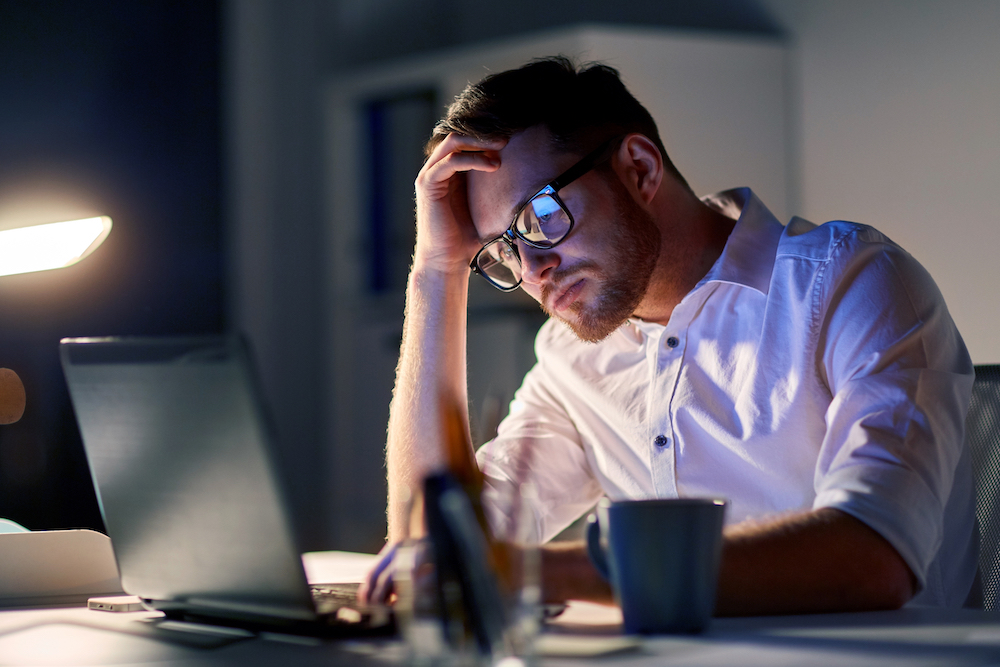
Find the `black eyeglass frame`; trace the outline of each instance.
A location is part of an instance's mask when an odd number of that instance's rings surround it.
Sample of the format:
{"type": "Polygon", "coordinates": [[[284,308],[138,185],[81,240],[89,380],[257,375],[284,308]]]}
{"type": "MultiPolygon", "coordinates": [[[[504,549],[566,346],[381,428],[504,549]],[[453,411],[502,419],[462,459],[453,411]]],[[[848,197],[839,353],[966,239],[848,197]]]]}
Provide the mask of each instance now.
{"type": "Polygon", "coordinates": [[[481,255],[491,245],[501,241],[507,245],[521,264],[521,258],[515,242],[519,239],[528,246],[538,249],[550,249],[561,243],[568,237],[575,227],[575,218],[556,192],[584,175],[610,158],[618,148],[625,135],[620,135],[607,140],[533,195],[517,209],[510,225],[502,234],[487,242],[476,254],[470,263],[470,270],[481,276],[497,289],[506,292],[515,291],[523,281],[518,279],[517,283],[509,287],[503,287],[479,269],[478,263],[481,255]],[[523,211],[536,199],[541,196],[549,196],[554,200],[566,215],[569,221],[569,225],[565,233],[557,242],[535,242],[528,239],[516,229],[517,222],[523,211]]]}

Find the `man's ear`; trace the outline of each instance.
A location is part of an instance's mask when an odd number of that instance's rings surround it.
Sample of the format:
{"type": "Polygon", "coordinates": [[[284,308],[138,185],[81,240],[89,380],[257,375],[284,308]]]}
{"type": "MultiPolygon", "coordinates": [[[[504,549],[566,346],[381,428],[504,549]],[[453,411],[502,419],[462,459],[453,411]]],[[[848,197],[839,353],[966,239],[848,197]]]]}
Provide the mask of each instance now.
{"type": "Polygon", "coordinates": [[[641,134],[634,133],[626,136],[618,151],[617,160],[621,176],[629,189],[635,191],[643,203],[648,204],[652,201],[660,186],[664,173],[663,159],[656,145],[648,138],[641,134]]]}

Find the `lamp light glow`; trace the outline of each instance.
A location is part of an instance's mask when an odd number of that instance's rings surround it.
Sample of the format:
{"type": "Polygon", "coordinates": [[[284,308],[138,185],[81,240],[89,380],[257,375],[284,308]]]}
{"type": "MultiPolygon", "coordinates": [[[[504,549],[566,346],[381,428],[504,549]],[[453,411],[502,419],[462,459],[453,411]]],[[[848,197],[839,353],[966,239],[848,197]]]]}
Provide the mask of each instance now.
{"type": "Polygon", "coordinates": [[[112,221],[108,215],[83,219],[42,224],[0,231],[0,276],[55,269],[75,264],[88,255],[101,244],[111,231],[112,221]]]}

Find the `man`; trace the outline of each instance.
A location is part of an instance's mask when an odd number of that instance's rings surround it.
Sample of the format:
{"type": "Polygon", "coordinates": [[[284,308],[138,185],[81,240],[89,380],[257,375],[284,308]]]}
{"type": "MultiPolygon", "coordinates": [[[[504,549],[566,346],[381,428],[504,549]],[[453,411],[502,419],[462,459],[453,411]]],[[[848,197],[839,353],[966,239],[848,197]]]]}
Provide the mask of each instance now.
{"type": "MultiPolygon", "coordinates": [[[[527,376],[495,438],[477,456],[488,483],[484,500],[496,534],[515,540],[547,541],[606,494],[613,499],[710,495],[730,499],[716,607],[719,614],[783,613],[894,608],[910,602],[959,607],[973,588],[976,548],[969,460],[963,445],[963,425],[972,383],[971,362],[934,282],[910,256],[872,228],[842,221],[817,226],[796,217],[784,228],[748,189],[698,199],[670,162],[651,118],[607,66],[579,69],[557,57],[491,76],[462,93],[436,128],[416,184],[417,238],[407,296],[406,322],[388,433],[389,542],[404,537],[408,491],[442,463],[441,401],[465,406],[466,302],[470,267],[500,289],[522,288],[552,317],[537,335],[538,364],[527,376]],[[535,491],[528,522],[520,521],[518,490],[528,480],[535,491]]],[[[543,548],[543,584],[548,599],[610,599],[609,587],[591,567],[582,544],[568,543],[543,548]]]]}

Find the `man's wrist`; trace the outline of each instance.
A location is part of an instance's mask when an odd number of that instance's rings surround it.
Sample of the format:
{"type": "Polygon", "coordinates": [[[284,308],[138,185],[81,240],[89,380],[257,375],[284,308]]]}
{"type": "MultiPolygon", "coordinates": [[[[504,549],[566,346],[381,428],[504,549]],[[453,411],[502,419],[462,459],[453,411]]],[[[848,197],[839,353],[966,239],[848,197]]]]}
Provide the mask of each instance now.
{"type": "Polygon", "coordinates": [[[464,281],[468,280],[470,269],[468,263],[463,261],[459,262],[449,261],[433,258],[425,258],[415,255],[411,271],[411,281],[418,283],[464,281]]]}
{"type": "Polygon", "coordinates": [[[607,604],[613,603],[613,595],[610,585],[600,574],[592,564],[587,554],[585,544],[579,540],[572,542],[555,542],[544,545],[541,550],[542,592],[544,603],[563,603],[570,599],[583,600],[607,604]]]}

